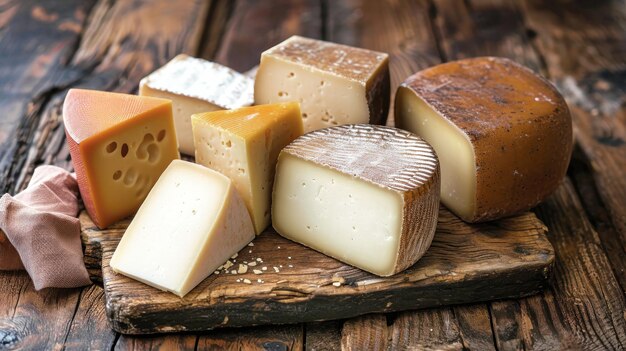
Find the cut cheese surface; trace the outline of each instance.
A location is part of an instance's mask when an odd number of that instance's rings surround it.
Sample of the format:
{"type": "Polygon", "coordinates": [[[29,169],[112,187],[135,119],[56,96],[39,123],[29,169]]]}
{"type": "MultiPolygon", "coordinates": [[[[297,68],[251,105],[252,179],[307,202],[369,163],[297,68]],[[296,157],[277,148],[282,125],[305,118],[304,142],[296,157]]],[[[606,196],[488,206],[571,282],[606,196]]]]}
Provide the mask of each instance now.
{"type": "Polygon", "coordinates": [[[572,148],[572,126],[568,108],[563,98],[549,83],[526,68],[504,58],[485,57],[451,62],[426,69],[408,78],[398,89],[395,106],[395,122],[398,127],[418,134],[435,148],[441,163],[441,197],[444,204],[465,221],[474,222],[497,219],[530,209],[554,191],[566,172],[572,148]]]}
{"type": "Polygon", "coordinates": [[[169,291],[182,297],[213,272],[231,256],[239,251],[254,238],[252,222],[243,202],[229,179],[223,175],[205,167],[176,159],[166,170],[159,179],[132,221],[121,240],[110,262],[111,268],[115,271],[162,290],[169,291]]]}
{"type": "Polygon", "coordinates": [[[388,54],[328,42],[293,36],[262,54],[255,82],[255,104],[262,104],[292,101],[300,102],[305,132],[338,125],[361,123],[384,124],[389,109],[389,83],[388,54]]]}
{"type": "Polygon", "coordinates": [[[196,162],[218,171],[232,179],[235,187],[242,196],[252,217],[256,233],[259,234],[270,225],[270,202],[277,158],[280,151],[288,144],[303,133],[298,102],[285,103],[253,106],[232,110],[212,112],[194,115],[192,119],[196,153],[196,162]]]}
{"type": "Polygon", "coordinates": [[[142,79],[140,83],[139,94],[144,96],[172,99],[175,124],[179,145],[179,149],[183,154],[194,155],[194,148],[191,121],[191,115],[203,112],[237,108],[253,104],[253,98],[254,80],[227,67],[215,63],[181,54],[177,56],[164,66],[142,79]]]}
{"type": "Polygon", "coordinates": [[[173,122],[171,104],[168,100],[130,95],[89,90],[71,89],[66,96],[63,108],[63,116],[67,139],[82,198],[86,208],[94,222],[101,228],[105,227],[134,213],[139,207],[153,185],[170,162],[179,157],[173,122]]]}
{"type": "Polygon", "coordinates": [[[366,125],[347,125],[315,131],[298,138],[281,152],[277,166],[272,205],[272,221],[277,232],[287,238],[303,244],[351,265],[381,276],[392,275],[409,267],[421,257],[431,243],[437,222],[439,201],[439,168],[437,158],[432,148],[425,142],[413,134],[390,127],[366,125]]]}

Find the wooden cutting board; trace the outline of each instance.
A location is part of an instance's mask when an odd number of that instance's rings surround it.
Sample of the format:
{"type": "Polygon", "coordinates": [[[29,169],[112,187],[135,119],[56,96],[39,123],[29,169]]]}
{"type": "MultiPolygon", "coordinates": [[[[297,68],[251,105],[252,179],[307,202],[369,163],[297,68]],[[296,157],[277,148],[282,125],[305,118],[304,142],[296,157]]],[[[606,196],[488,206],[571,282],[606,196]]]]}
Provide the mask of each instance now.
{"type": "Polygon", "coordinates": [[[99,230],[84,211],[80,216],[86,263],[94,280],[102,280],[105,292],[107,314],[113,330],[127,334],[144,334],[183,331],[203,331],[221,327],[295,323],[346,318],[369,313],[398,311],[506,298],[516,298],[536,293],[546,286],[554,258],[554,251],[546,236],[547,227],[530,212],[518,216],[489,223],[471,225],[463,222],[445,209],[441,209],[437,233],[427,254],[411,268],[392,277],[381,278],[344,264],[313,250],[280,237],[270,228],[230,260],[233,266],[213,274],[183,298],[153,288],[114,272],[109,268],[109,261],[129,221],[122,221],[106,230],[99,230]],[[235,274],[239,263],[248,262],[248,271],[242,274],[235,274]]]}

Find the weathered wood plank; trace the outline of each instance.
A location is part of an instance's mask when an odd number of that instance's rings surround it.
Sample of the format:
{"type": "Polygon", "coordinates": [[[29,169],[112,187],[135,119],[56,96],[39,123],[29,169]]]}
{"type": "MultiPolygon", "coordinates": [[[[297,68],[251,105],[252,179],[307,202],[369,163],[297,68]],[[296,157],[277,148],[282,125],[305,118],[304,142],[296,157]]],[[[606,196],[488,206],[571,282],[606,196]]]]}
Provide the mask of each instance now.
{"type": "Polygon", "coordinates": [[[458,326],[463,347],[470,350],[496,350],[494,343],[494,336],[492,331],[491,318],[486,304],[474,304],[470,305],[464,305],[452,307],[458,326]]]}
{"type": "MultiPolygon", "coordinates": [[[[586,207],[601,236],[603,245],[624,293],[626,290],[626,178],[623,173],[626,168],[626,48],[626,8],[621,1],[565,2],[560,0],[547,3],[539,1],[521,2],[528,26],[536,33],[536,46],[545,59],[548,71],[568,100],[573,118],[576,138],[583,154],[579,159],[587,164],[590,177],[594,184],[587,183],[587,190],[579,189],[587,199],[593,201],[594,208],[586,207]],[[594,201],[588,197],[590,188],[595,188],[601,201],[594,201]]],[[[585,175],[572,177],[580,180],[585,175]]],[[[581,167],[572,169],[579,172],[581,167]]]]}
{"type": "Polygon", "coordinates": [[[116,333],[110,329],[106,316],[104,292],[102,288],[95,285],[83,289],[80,299],[75,311],[66,337],[62,347],[66,350],[110,350],[115,343],[116,337],[116,333]]]}
{"type": "Polygon", "coordinates": [[[386,350],[389,346],[389,334],[386,317],[382,314],[372,314],[350,319],[344,322],[341,334],[341,349],[346,351],[359,350],[386,350]]]}
{"type": "MultiPolygon", "coordinates": [[[[504,302],[493,303],[491,309],[498,348],[530,348],[549,349],[557,346],[563,348],[585,345],[579,335],[572,335],[587,329],[587,324],[603,323],[604,318],[615,318],[612,311],[624,303],[618,299],[605,306],[600,296],[595,294],[593,285],[579,286],[576,281],[567,279],[559,288],[553,285],[554,291],[547,291],[541,296],[524,299],[519,302],[504,302]],[[559,322],[562,318],[559,308],[582,308],[597,311],[595,316],[573,321],[569,324],[559,322]],[[589,299],[575,301],[570,298],[570,291],[584,288],[589,299]]],[[[480,0],[461,3],[437,2],[438,27],[444,40],[445,55],[452,60],[469,55],[490,55],[507,56],[531,67],[552,75],[552,70],[545,68],[543,52],[537,52],[528,37],[543,38],[545,30],[534,28],[528,31],[524,26],[526,19],[518,4],[510,1],[480,0]],[[458,6],[450,11],[449,6],[458,6]],[[501,14],[509,12],[509,17],[501,14]],[[510,21],[507,26],[503,21],[510,21]]],[[[581,208],[570,209],[564,214],[558,212],[555,207],[567,207],[566,203],[560,202],[542,213],[545,220],[554,223],[555,228],[549,224],[551,239],[557,251],[557,264],[564,268],[556,274],[557,278],[582,275],[601,276],[609,282],[615,282],[609,266],[600,267],[590,262],[563,262],[572,259],[576,250],[566,237],[569,231],[577,230],[581,235],[581,250],[592,250],[599,260],[606,260],[604,253],[588,241],[596,235],[584,215],[580,218],[581,208]],[[580,222],[578,226],[570,226],[573,215],[580,222]]],[[[601,340],[615,338],[622,332],[608,322],[606,334],[590,329],[585,341],[598,346],[601,340]]],[[[571,3],[560,3],[560,7],[553,7],[552,3],[548,7],[559,10],[558,18],[564,17],[562,12],[568,12],[567,7],[576,7],[571,3]]],[[[615,295],[614,284],[608,283],[606,293],[615,295]]],[[[575,127],[580,126],[573,108],[575,127]]],[[[576,196],[572,192],[570,201],[574,201],[576,196]]],[[[571,55],[572,60],[577,56],[571,55]]]]}
{"type": "Polygon", "coordinates": [[[289,350],[298,351],[303,350],[303,329],[302,325],[288,325],[286,326],[256,327],[255,328],[235,329],[221,330],[200,335],[197,344],[196,349],[201,350],[265,350],[269,351],[280,350],[289,350]]]}
{"type": "MultiPolygon", "coordinates": [[[[66,89],[75,86],[131,92],[135,89],[139,79],[179,52],[194,52],[197,48],[209,3],[201,1],[173,5],[169,3],[111,2],[102,0],[94,8],[92,2],[32,4],[26,1],[10,3],[1,17],[0,47],[4,53],[0,72],[3,92],[0,97],[27,106],[21,109],[9,108],[19,121],[16,125],[9,114],[3,114],[1,133],[9,131],[18,138],[2,139],[0,188],[16,191],[25,186],[35,166],[42,163],[52,163],[71,169],[62,126],[60,109],[66,89]],[[15,93],[5,94],[6,89],[16,89],[15,93]],[[87,11],[91,8],[91,15],[87,18],[87,11]]],[[[4,309],[0,330],[5,345],[38,349],[61,348],[66,340],[69,347],[85,348],[90,345],[97,349],[110,344],[114,335],[96,308],[89,307],[101,303],[90,288],[83,290],[84,300],[80,289],[34,291],[26,274],[0,272],[0,286],[7,289],[5,298],[0,299],[0,309],[4,309]]]]}
{"type": "Polygon", "coordinates": [[[390,70],[392,98],[387,125],[393,125],[393,113],[394,99],[396,88],[405,78],[421,69],[431,66],[440,62],[440,56],[432,30],[427,1],[411,1],[405,0],[389,2],[373,0],[349,0],[347,1],[328,1],[327,8],[327,23],[325,31],[328,40],[344,44],[385,52],[390,55],[390,70]]]}
{"type": "Polygon", "coordinates": [[[416,312],[405,312],[399,314],[390,326],[392,338],[391,349],[395,350],[400,349],[433,350],[463,350],[463,345],[457,322],[450,308],[439,308],[416,312]]]}
{"type": "Polygon", "coordinates": [[[0,107],[3,112],[0,118],[0,192],[16,193],[18,176],[25,161],[24,155],[32,142],[32,136],[36,133],[39,122],[40,114],[53,90],[66,85],[79,78],[80,72],[64,67],[73,55],[86,17],[95,1],[48,2],[42,3],[35,1],[4,2],[0,18],[0,57],[0,107]]]}
{"type": "Polygon", "coordinates": [[[538,292],[545,286],[553,258],[552,248],[545,238],[545,227],[530,213],[489,223],[469,224],[463,222],[442,208],[436,235],[430,249],[416,265],[394,276],[381,278],[342,263],[322,254],[278,236],[271,228],[255,239],[254,246],[244,248],[232,263],[257,261],[259,266],[267,268],[262,274],[256,274],[251,270],[241,274],[232,273],[235,268],[221,270],[219,274],[210,276],[182,299],[113,272],[108,263],[129,221],[123,221],[105,230],[98,230],[85,212],[80,216],[85,247],[96,244],[102,251],[102,267],[104,286],[107,298],[107,311],[114,329],[126,333],[139,334],[183,330],[203,330],[228,326],[245,326],[265,324],[280,324],[344,318],[368,313],[394,311],[522,296],[538,292]]]}
{"type": "Polygon", "coordinates": [[[340,320],[336,321],[305,323],[305,350],[310,351],[336,351],[341,350],[341,336],[343,324],[344,322],[340,320]]]}
{"type": "MultiPolygon", "coordinates": [[[[46,103],[51,90],[70,83],[78,76],[77,71],[65,69],[65,64],[73,54],[88,12],[93,5],[93,1],[49,2],[43,3],[31,1],[3,1],[0,10],[0,106],[3,112],[0,117],[0,193],[15,192],[18,188],[18,175],[25,160],[24,156],[30,145],[33,134],[37,133],[39,113],[46,103]]],[[[64,344],[74,312],[79,301],[81,289],[58,290],[50,288],[36,293],[28,276],[23,272],[0,272],[0,348],[50,349],[55,347],[59,348],[64,344]]]]}
{"type": "Polygon", "coordinates": [[[287,38],[296,34],[314,38],[321,38],[321,7],[319,1],[311,0],[282,0],[269,2],[265,1],[243,0],[237,2],[233,15],[230,20],[219,51],[216,57],[216,61],[241,72],[247,71],[259,63],[260,54],[265,50],[277,44],[287,38]]]}

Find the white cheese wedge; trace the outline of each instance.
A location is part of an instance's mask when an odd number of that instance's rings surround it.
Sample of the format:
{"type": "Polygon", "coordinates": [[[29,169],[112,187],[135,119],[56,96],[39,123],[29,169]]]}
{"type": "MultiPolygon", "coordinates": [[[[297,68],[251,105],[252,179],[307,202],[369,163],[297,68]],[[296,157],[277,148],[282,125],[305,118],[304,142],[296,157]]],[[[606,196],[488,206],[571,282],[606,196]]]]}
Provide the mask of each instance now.
{"type": "Polygon", "coordinates": [[[177,56],[164,66],[141,80],[139,94],[145,96],[164,98],[172,100],[175,125],[179,146],[179,152],[194,156],[194,148],[191,121],[191,115],[197,113],[236,108],[253,105],[253,98],[254,80],[227,67],[215,63],[181,54],[177,56]]]}
{"type": "Polygon", "coordinates": [[[248,244],[255,236],[250,216],[243,202],[229,178],[217,172],[202,166],[175,159],[164,172],[150,192],[123,236],[109,264],[113,270],[159,289],[169,291],[182,297],[213,272],[229,258],[248,244]]]}
{"type": "Polygon", "coordinates": [[[255,104],[263,104],[296,101],[300,103],[305,133],[319,129],[338,125],[362,123],[384,124],[388,114],[390,94],[390,86],[387,54],[298,36],[293,36],[262,54],[255,82],[255,104]]]}
{"type": "Polygon", "coordinates": [[[287,238],[303,244],[351,265],[381,276],[388,276],[403,270],[412,265],[422,256],[432,241],[438,217],[439,199],[439,165],[433,149],[424,141],[413,134],[390,127],[367,125],[347,125],[319,130],[302,136],[283,149],[279,157],[273,194],[272,217],[274,227],[278,233],[287,238]]]}

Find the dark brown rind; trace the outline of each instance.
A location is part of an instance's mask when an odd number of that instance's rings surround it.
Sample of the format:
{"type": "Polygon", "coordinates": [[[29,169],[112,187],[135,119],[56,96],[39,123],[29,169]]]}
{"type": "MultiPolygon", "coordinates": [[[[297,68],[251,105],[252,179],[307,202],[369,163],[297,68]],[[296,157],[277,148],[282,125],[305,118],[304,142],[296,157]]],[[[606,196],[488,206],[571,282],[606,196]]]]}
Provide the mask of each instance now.
{"type": "MultiPolygon", "coordinates": [[[[571,116],[564,99],[550,83],[527,68],[505,58],[483,57],[461,60],[439,65],[421,71],[408,78],[401,86],[411,90],[428,105],[466,134],[474,147],[477,171],[476,202],[474,215],[462,218],[469,222],[479,222],[505,217],[530,209],[542,201],[555,190],[565,174],[571,155],[573,140],[571,116]]],[[[403,116],[397,115],[396,120],[401,128],[403,116]]]]}
{"type": "Polygon", "coordinates": [[[296,157],[396,192],[403,200],[402,224],[395,265],[393,271],[383,276],[395,274],[414,264],[430,246],[436,228],[440,196],[440,175],[438,158],[431,146],[415,134],[391,127],[363,124],[358,125],[345,125],[319,130],[303,135],[284,148],[279,159],[286,154],[296,157]]]}
{"type": "Polygon", "coordinates": [[[390,81],[389,64],[388,59],[385,59],[370,81],[367,82],[366,89],[366,95],[369,113],[369,124],[385,125],[386,123],[390,105],[390,81]]]}

